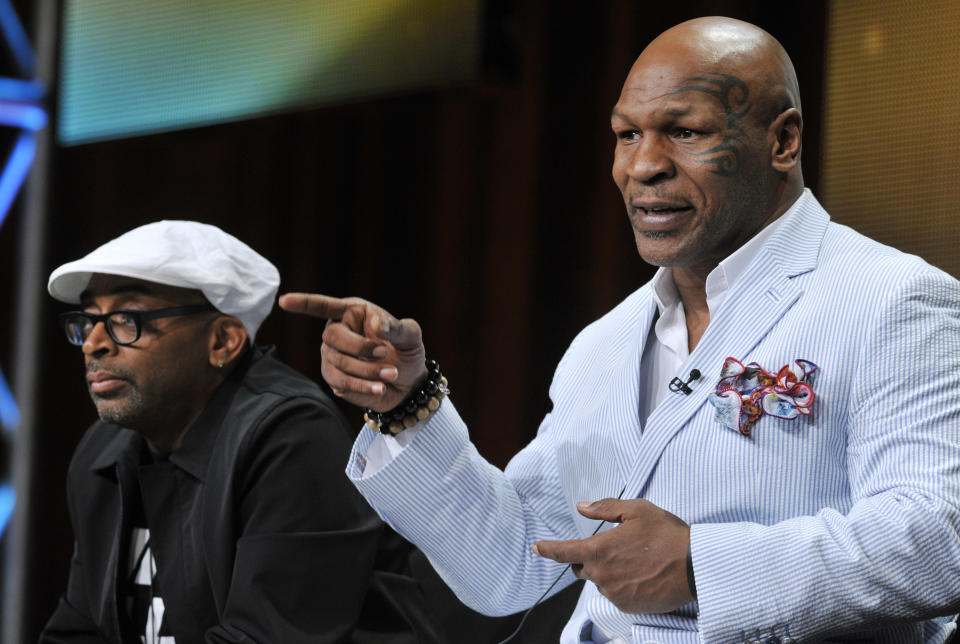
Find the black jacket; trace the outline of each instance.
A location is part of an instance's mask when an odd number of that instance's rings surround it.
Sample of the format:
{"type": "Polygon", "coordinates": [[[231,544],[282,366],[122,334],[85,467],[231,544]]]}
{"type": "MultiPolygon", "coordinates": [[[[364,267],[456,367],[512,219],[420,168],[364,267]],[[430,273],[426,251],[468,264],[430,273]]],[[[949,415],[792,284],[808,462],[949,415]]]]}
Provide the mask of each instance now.
{"type": "MultiPolygon", "coordinates": [[[[377,551],[383,525],[345,477],[343,469],[350,450],[350,434],[343,415],[315,383],[279,362],[270,350],[252,349],[215,394],[163,470],[163,498],[153,499],[144,509],[163,516],[147,517],[168,619],[172,621],[177,644],[211,643],[430,642],[437,640],[414,581],[395,570],[404,566],[405,545],[390,537],[398,552],[377,551]]],[[[67,494],[76,543],[67,590],[40,639],[43,644],[123,642],[117,598],[118,558],[126,558],[132,484],[136,482],[144,440],[134,432],[99,420],[88,430],[76,450],[69,468],[67,494]]],[[[143,494],[153,494],[148,477],[143,494]]]]}

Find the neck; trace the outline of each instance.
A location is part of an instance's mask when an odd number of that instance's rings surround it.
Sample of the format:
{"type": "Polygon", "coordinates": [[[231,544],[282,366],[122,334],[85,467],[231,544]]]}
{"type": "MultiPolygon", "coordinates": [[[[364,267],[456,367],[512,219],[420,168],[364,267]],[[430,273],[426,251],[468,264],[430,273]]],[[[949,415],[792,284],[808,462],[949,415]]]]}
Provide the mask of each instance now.
{"type": "Polygon", "coordinates": [[[683,305],[688,337],[688,350],[692,352],[699,342],[710,321],[710,314],[707,302],[705,286],[706,278],[709,271],[699,270],[686,267],[675,267],[671,269],[674,282],[683,305]]]}
{"type": "Polygon", "coordinates": [[[206,405],[205,403],[185,417],[181,414],[176,414],[181,419],[176,421],[169,417],[165,421],[157,418],[159,422],[148,428],[142,428],[137,430],[145,439],[150,450],[155,454],[165,456],[179,448],[190,429],[201,414],[206,405]]]}
{"type": "Polygon", "coordinates": [[[196,394],[189,399],[171,403],[167,408],[168,413],[163,418],[159,418],[149,427],[143,427],[136,429],[145,439],[150,450],[157,455],[167,455],[179,448],[192,427],[203,412],[216,390],[223,384],[226,375],[218,372],[207,382],[196,388],[196,394]]]}
{"type": "MultiPolygon", "coordinates": [[[[676,266],[671,269],[674,282],[684,307],[688,337],[689,350],[693,351],[706,329],[710,321],[710,313],[707,305],[706,280],[710,272],[719,265],[719,260],[713,260],[700,265],[688,266],[676,266]]],[[[773,200],[778,206],[770,208],[770,215],[748,236],[734,243],[733,248],[739,248],[755,235],[774,221],[790,208],[802,194],[803,190],[802,178],[798,175],[785,178],[773,200]]]]}

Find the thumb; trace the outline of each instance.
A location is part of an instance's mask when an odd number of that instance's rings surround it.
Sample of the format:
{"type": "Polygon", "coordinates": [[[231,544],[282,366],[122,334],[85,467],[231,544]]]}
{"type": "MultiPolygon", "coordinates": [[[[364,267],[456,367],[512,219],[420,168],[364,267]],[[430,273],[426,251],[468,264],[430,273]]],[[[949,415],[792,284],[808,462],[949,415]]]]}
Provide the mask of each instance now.
{"type": "Polygon", "coordinates": [[[408,318],[398,320],[383,312],[370,317],[369,330],[375,336],[390,342],[398,351],[402,352],[419,349],[422,345],[422,333],[420,325],[414,319],[408,318]]]}
{"type": "Polygon", "coordinates": [[[612,498],[607,498],[591,502],[578,502],[577,508],[581,515],[591,519],[598,519],[610,522],[621,523],[629,517],[631,508],[635,500],[623,500],[612,498]]]}

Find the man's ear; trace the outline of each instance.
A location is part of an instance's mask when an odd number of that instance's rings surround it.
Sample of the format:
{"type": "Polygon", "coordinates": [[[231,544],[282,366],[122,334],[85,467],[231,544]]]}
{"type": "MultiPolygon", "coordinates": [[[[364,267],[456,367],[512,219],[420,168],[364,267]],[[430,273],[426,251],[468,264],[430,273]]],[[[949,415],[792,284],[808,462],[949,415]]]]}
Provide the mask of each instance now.
{"type": "Polygon", "coordinates": [[[222,315],[214,320],[210,340],[209,363],[217,369],[229,364],[242,353],[247,341],[247,332],[240,320],[232,316],[222,315]]]}
{"type": "Polygon", "coordinates": [[[802,131],[803,126],[802,117],[798,109],[790,108],[783,112],[774,120],[769,129],[772,141],[772,167],[779,172],[788,172],[797,166],[800,160],[802,131]]]}

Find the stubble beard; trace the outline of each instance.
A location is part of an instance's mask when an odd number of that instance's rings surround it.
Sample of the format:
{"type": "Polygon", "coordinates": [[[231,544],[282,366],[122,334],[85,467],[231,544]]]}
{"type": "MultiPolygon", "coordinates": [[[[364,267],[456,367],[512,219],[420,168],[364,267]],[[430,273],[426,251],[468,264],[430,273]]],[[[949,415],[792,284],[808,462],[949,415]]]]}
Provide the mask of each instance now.
{"type": "Polygon", "coordinates": [[[668,238],[675,235],[675,231],[642,231],[639,233],[647,239],[656,240],[660,240],[668,238]]]}
{"type": "Polygon", "coordinates": [[[679,237],[679,231],[675,230],[667,230],[645,231],[634,229],[636,246],[639,255],[643,261],[652,266],[659,267],[669,267],[676,264],[676,257],[671,254],[664,255],[656,254],[651,254],[652,249],[645,249],[640,240],[647,240],[653,242],[673,239],[679,237]]]}
{"type": "Polygon", "coordinates": [[[145,404],[144,398],[139,390],[128,382],[130,389],[121,397],[108,397],[97,394],[90,393],[92,399],[101,420],[131,429],[137,428],[143,419],[145,404]]]}

